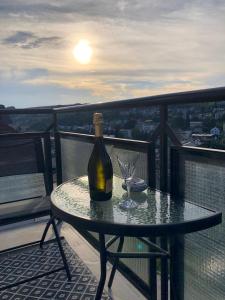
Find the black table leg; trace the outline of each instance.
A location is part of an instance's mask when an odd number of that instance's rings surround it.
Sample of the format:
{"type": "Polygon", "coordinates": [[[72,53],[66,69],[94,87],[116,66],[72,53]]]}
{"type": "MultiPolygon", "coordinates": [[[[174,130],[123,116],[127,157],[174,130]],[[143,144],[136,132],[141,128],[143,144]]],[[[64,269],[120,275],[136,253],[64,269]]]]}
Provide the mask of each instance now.
{"type": "Polygon", "coordinates": [[[71,276],[67,260],[61,243],[60,237],[58,232],[57,227],[55,223],[55,220],[52,216],[51,221],[53,228],[53,230],[55,234],[56,238],[59,248],[60,252],[63,262],[67,275],[69,281],[71,281],[71,276]]]}
{"type": "Polygon", "coordinates": [[[106,277],[106,271],[107,257],[107,253],[105,245],[105,238],[104,234],[99,234],[100,252],[100,263],[101,271],[99,283],[97,290],[96,297],[95,295],[95,300],[101,300],[101,298],[103,291],[105,283],[106,277]]]}
{"type": "MultiPolygon", "coordinates": [[[[154,258],[150,258],[149,261],[150,264],[149,269],[150,276],[149,280],[150,288],[150,299],[153,300],[157,300],[157,271],[156,258],[152,257],[154,258]]],[[[151,237],[149,238],[150,242],[151,242],[155,244],[156,243],[156,239],[155,237],[151,237]]]]}
{"type": "Polygon", "coordinates": [[[175,300],[183,300],[184,298],[184,236],[180,235],[178,235],[171,238],[170,239],[170,253],[171,257],[170,262],[170,299],[175,300]]]}
{"type": "MultiPolygon", "coordinates": [[[[162,257],[161,260],[161,300],[168,300],[168,258],[166,257],[162,257]]],[[[161,245],[161,248],[167,251],[168,247],[167,237],[161,237],[160,241],[161,245]]]]}
{"type": "MultiPolygon", "coordinates": [[[[116,270],[118,266],[119,261],[119,257],[116,257],[113,265],[109,280],[108,285],[109,288],[111,288],[114,278],[116,270]]],[[[121,252],[123,247],[124,241],[124,237],[120,237],[119,246],[118,244],[117,252],[121,252]]]]}

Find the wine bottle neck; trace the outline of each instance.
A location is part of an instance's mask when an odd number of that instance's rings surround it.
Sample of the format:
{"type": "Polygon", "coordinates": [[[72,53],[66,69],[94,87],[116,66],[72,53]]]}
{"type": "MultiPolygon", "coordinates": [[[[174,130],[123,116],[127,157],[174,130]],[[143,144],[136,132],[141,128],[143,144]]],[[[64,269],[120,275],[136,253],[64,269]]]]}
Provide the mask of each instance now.
{"type": "Polygon", "coordinates": [[[95,124],[95,137],[102,137],[103,135],[103,131],[102,124],[95,124]]]}

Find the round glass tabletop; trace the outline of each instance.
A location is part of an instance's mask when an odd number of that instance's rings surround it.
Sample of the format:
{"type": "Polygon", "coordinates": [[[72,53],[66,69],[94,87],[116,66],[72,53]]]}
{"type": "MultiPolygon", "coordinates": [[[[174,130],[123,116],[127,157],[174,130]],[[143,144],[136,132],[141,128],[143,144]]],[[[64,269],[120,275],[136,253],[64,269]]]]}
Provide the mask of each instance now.
{"type": "Polygon", "coordinates": [[[71,180],[66,182],[57,187],[52,193],[51,198],[53,213],[61,219],[70,223],[76,227],[80,225],[84,229],[96,231],[103,231],[106,233],[118,234],[121,232],[128,234],[130,230],[135,230],[137,234],[143,235],[144,230],[155,234],[180,233],[191,232],[207,228],[220,223],[221,219],[221,214],[182,200],[173,200],[169,194],[162,193],[158,191],[147,189],[143,192],[135,192],[131,193],[132,199],[136,201],[138,205],[137,208],[130,210],[124,210],[120,208],[119,203],[127,197],[127,193],[122,187],[123,180],[121,178],[114,176],[113,181],[113,195],[111,200],[102,202],[90,201],[88,182],[87,176],[71,180]]]}

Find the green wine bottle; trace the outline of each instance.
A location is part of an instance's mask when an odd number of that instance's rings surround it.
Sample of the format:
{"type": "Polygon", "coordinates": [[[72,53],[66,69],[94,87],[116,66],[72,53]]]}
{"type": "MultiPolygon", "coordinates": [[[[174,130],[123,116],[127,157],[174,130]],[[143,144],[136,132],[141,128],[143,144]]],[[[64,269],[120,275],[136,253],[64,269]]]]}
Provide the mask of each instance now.
{"type": "Polygon", "coordinates": [[[93,121],[95,128],[95,142],[92,153],[89,160],[88,167],[88,175],[90,195],[90,199],[97,201],[102,201],[109,200],[112,196],[112,190],[113,170],[111,161],[109,156],[106,150],[103,139],[103,132],[102,128],[103,122],[103,117],[101,113],[95,113],[94,116],[93,121]]]}

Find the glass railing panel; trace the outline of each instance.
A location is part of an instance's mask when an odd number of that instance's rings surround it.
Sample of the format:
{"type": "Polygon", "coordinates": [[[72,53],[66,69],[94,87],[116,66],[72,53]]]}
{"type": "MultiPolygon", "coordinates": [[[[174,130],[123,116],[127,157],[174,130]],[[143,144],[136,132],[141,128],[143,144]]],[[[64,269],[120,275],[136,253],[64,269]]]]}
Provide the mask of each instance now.
{"type": "MultiPolygon", "coordinates": [[[[62,169],[62,173],[63,181],[68,179],[73,178],[78,176],[87,175],[87,169],[88,163],[93,147],[93,143],[84,142],[71,137],[72,138],[67,138],[62,136],[60,140],[61,142],[61,151],[62,169]]],[[[137,150],[132,150],[122,149],[114,145],[106,145],[107,150],[109,155],[110,155],[113,167],[113,171],[116,176],[121,176],[121,174],[117,160],[117,155],[122,157],[125,153],[126,156],[132,155],[137,152],[138,156],[136,167],[137,166],[135,175],[147,181],[148,177],[147,154],[137,150]]],[[[154,176],[154,170],[152,176],[154,176]]],[[[151,174],[148,175],[151,176],[151,174]]]]}
{"type": "MultiPolygon", "coordinates": [[[[225,295],[225,259],[224,255],[225,251],[225,238],[224,234],[225,230],[225,224],[224,222],[216,227],[200,233],[193,234],[186,238],[185,251],[185,263],[187,268],[185,280],[187,295],[186,299],[191,299],[189,294],[192,289],[198,299],[222,299],[225,295]],[[192,286],[195,277],[198,281],[192,286]]],[[[204,206],[221,211],[225,212],[225,203],[224,199],[225,191],[225,165],[223,161],[220,166],[215,160],[216,165],[210,164],[210,161],[204,163],[192,161],[185,161],[185,197],[198,204],[204,206]]]]}
{"type": "Polygon", "coordinates": [[[225,101],[217,102],[212,102],[212,99],[209,99],[209,102],[203,103],[195,103],[179,105],[169,105],[168,110],[168,120],[169,124],[182,144],[182,145],[200,147],[223,149],[225,149],[224,131],[225,117],[224,109],[225,107],[225,101]]]}
{"type": "Polygon", "coordinates": [[[87,168],[88,162],[93,146],[93,144],[83,142],[66,138],[62,138],[60,139],[61,143],[61,149],[62,171],[62,175],[63,181],[71,179],[75,177],[77,177],[87,175],[87,168]]]}
{"type": "MultiPolygon", "coordinates": [[[[225,295],[225,254],[225,221],[223,223],[212,228],[201,232],[189,234],[185,236],[184,247],[184,284],[185,300],[199,299],[200,300],[213,300],[224,299],[225,295]]],[[[183,194],[186,200],[211,209],[221,211],[225,214],[225,203],[224,199],[225,191],[225,153],[209,150],[206,154],[203,150],[195,151],[190,151],[180,150],[179,161],[179,182],[180,189],[179,193],[183,194]]]]}
{"type": "MultiPolygon", "coordinates": [[[[109,136],[121,138],[134,139],[139,140],[150,141],[151,137],[159,123],[160,116],[159,113],[159,106],[143,107],[137,107],[122,109],[118,109],[115,105],[115,108],[110,110],[104,110],[100,108],[98,111],[103,113],[104,121],[104,135],[109,136]]],[[[66,112],[58,113],[58,128],[62,131],[66,131],[89,134],[94,134],[93,121],[93,113],[96,111],[88,111],[82,112],[76,111],[74,112],[66,112]]]]}

